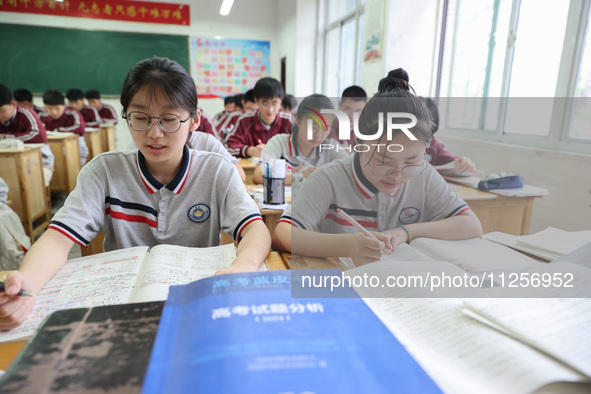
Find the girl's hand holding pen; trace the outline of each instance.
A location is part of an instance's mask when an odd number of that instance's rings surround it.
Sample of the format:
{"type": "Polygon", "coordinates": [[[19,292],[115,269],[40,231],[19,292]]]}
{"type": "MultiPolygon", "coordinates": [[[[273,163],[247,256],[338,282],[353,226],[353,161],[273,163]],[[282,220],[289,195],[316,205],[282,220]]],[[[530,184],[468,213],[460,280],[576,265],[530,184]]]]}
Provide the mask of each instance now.
{"type": "Polygon", "coordinates": [[[0,293],[0,331],[9,330],[18,326],[23,323],[25,319],[32,309],[36,301],[36,293],[28,279],[21,272],[14,272],[9,275],[4,282],[6,291],[0,293]],[[20,296],[16,295],[22,290],[25,290],[33,296],[20,296]]]}
{"type": "Polygon", "coordinates": [[[348,239],[344,243],[347,250],[347,256],[351,258],[356,265],[362,265],[377,261],[381,259],[386,249],[385,237],[381,234],[376,232],[372,232],[373,237],[369,237],[362,233],[347,234],[348,239]]]}

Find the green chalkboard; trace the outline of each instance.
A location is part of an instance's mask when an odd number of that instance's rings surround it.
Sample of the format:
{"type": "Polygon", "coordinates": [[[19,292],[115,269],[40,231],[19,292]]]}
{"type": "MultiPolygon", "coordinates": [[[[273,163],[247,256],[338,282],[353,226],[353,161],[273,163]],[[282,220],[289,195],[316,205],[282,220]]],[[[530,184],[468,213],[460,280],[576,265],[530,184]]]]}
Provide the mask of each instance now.
{"type": "Polygon", "coordinates": [[[34,93],[41,93],[47,89],[57,89],[63,92],[71,88],[78,88],[82,90],[97,89],[103,95],[119,95],[127,72],[140,60],[154,56],[167,57],[177,61],[189,71],[188,36],[183,36],[97,31],[5,24],[0,24],[0,82],[12,89],[25,88],[34,93]]]}

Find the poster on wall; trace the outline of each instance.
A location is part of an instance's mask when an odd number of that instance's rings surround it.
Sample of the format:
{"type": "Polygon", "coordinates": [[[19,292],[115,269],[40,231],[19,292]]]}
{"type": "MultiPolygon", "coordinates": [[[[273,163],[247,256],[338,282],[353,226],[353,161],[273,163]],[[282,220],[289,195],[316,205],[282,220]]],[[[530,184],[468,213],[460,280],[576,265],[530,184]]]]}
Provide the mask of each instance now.
{"type": "Polygon", "coordinates": [[[191,73],[196,83],[199,97],[224,97],[242,93],[253,87],[257,80],[270,75],[270,41],[261,41],[204,37],[190,37],[190,55],[191,73]]]}
{"type": "Polygon", "coordinates": [[[384,0],[366,0],[365,9],[365,27],[363,45],[364,45],[363,60],[368,61],[381,58],[383,50],[383,36],[385,12],[384,0]]]}

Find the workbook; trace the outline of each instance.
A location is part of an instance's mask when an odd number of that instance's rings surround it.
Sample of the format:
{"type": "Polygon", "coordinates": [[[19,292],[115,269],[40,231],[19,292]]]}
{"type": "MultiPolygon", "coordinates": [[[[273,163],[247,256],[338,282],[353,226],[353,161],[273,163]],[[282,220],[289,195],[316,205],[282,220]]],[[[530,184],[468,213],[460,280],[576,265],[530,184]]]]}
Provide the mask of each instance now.
{"type": "Polygon", "coordinates": [[[293,287],[311,275],[316,277],[340,275],[340,271],[335,269],[305,270],[234,274],[204,279],[184,286],[173,286],[165,304],[142,390],[144,394],[159,393],[376,393],[389,392],[412,393],[441,393],[431,378],[356,294],[351,288],[342,288],[330,295],[327,291],[310,292],[306,298],[294,298],[293,287]]]}
{"type": "Polygon", "coordinates": [[[118,250],[70,260],[58,272],[41,290],[32,311],[22,325],[12,330],[0,333],[0,343],[23,340],[31,336],[45,317],[55,310],[107,305],[166,300],[170,285],[187,283],[213,275],[216,271],[228,267],[236,257],[236,250],[233,244],[205,248],[193,248],[170,245],[157,245],[148,252],[148,247],[136,247],[118,250]]]}

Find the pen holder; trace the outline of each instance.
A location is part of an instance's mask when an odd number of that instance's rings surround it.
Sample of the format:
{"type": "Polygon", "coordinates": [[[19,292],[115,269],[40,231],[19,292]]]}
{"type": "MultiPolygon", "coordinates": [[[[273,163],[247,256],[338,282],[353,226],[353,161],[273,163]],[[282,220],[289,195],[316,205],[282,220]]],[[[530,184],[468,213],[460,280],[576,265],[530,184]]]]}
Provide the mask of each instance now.
{"type": "Polygon", "coordinates": [[[285,197],[285,178],[279,178],[263,177],[264,201],[265,204],[285,204],[285,197]]]}

